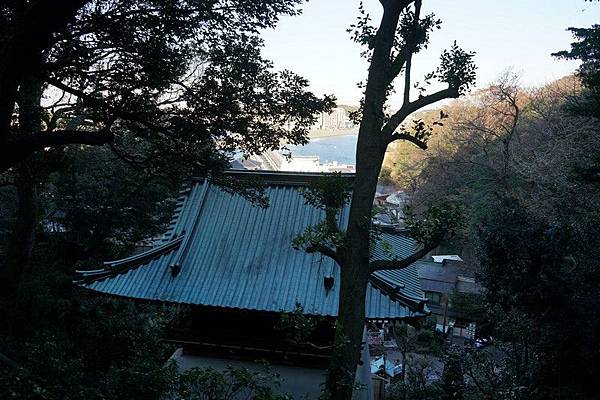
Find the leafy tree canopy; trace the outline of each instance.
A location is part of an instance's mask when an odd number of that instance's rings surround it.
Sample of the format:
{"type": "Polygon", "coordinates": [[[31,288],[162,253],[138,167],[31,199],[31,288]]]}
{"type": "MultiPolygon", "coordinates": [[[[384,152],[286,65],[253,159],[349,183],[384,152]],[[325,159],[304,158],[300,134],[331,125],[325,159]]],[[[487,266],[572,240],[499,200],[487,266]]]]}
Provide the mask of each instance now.
{"type": "Polygon", "coordinates": [[[333,105],[331,96],[320,99],[307,91],[308,81],[289,71],[274,72],[271,62],[261,56],[260,30],[274,27],[280,15],[295,15],[302,0],[282,1],[213,0],[209,1],[180,0],[176,1],[146,0],[122,1],[108,0],[62,1],[59,7],[48,2],[9,2],[0,7],[2,63],[0,70],[0,90],[4,96],[0,108],[1,169],[5,170],[35,151],[47,147],[74,143],[91,144],[107,144],[125,160],[140,167],[170,171],[179,169],[198,174],[223,167],[233,152],[255,153],[279,147],[282,140],[295,144],[307,142],[306,133],[316,113],[333,105]],[[42,129],[27,135],[19,135],[11,113],[19,112],[17,90],[22,83],[36,78],[46,88],[42,129]]]}

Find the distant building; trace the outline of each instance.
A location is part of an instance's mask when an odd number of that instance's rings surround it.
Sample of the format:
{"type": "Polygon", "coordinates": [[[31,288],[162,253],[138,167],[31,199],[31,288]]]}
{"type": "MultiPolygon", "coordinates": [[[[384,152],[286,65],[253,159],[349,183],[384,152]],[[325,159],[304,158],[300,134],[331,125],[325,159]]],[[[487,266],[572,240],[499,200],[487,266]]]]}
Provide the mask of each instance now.
{"type": "Polygon", "coordinates": [[[354,126],[350,120],[348,112],[344,108],[340,107],[336,107],[329,113],[320,113],[314,126],[315,129],[323,130],[346,129],[352,128],[354,126]]]}
{"type": "Polygon", "coordinates": [[[435,263],[440,263],[444,264],[450,261],[462,262],[464,260],[458,255],[432,255],[432,258],[435,263]]]}
{"type": "Polygon", "coordinates": [[[472,339],[475,333],[477,316],[472,315],[466,310],[461,309],[452,304],[452,296],[457,294],[476,295],[481,293],[481,287],[475,280],[473,272],[467,269],[459,256],[455,255],[448,256],[432,256],[434,260],[440,260],[440,262],[422,261],[416,261],[421,287],[429,301],[428,306],[433,316],[436,320],[436,330],[448,332],[455,336],[459,336],[472,339]]]}
{"type": "Polygon", "coordinates": [[[236,170],[252,170],[298,172],[313,172],[330,173],[334,172],[351,173],[355,173],[355,166],[350,164],[342,164],[335,161],[321,164],[319,156],[294,156],[286,157],[275,151],[268,151],[258,155],[254,155],[247,159],[239,159],[235,160],[231,163],[230,168],[236,170]]]}

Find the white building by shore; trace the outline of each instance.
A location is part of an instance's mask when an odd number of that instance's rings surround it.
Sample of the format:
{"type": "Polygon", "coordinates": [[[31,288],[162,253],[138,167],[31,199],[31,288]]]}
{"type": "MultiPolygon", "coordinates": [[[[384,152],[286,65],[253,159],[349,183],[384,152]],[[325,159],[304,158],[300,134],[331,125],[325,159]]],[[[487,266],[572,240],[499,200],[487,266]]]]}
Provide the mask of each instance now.
{"type": "Polygon", "coordinates": [[[355,166],[351,164],[341,164],[336,161],[321,164],[319,156],[315,155],[311,156],[294,156],[286,157],[275,151],[269,151],[256,156],[252,156],[247,159],[240,159],[235,161],[232,165],[233,170],[234,169],[264,170],[298,172],[336,172],[355,173],[355,166]]]}

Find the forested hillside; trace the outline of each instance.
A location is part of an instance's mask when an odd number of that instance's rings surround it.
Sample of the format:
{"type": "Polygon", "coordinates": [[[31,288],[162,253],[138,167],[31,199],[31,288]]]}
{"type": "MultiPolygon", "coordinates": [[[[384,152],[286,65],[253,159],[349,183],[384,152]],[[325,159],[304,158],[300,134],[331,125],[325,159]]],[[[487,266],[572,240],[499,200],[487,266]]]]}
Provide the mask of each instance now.
{"type": "Polygon", "coordinates": [[[392,151],[387,160],[387,179],[398,184],[412,195],[412,206],[417,209],[442,200],[458,203],[465,214],[465,228],[445,248],[464,255],[484,287],[490,334],[499,340],[504,356],[503,361],[473,359],[473,355],[463,354],[465,373],[478,383],[476,393],[505,399],[508,392],[517,398],[553,398],[559,394],[588,397],[584,387],[595,386],[593,377],[598,375],[600,304],[597,289],[600,282],[598,263],[600,248],[600,155],[598,122],[587,110],[587,102],[594,90],[583,87],[578,77],[567,77],[539,88],[525,88],[519,85],[518,77],[507,71],[494,85],[479,91],[466,99],[454,101],[442,110],[431,111],[423,116],[425,120],[442,112],[448,115],[442,126],[438,126],[426,153],[403,144],[392,151]],[[494,364],[501,365],[501,374],[492,374],[494,364]]]}

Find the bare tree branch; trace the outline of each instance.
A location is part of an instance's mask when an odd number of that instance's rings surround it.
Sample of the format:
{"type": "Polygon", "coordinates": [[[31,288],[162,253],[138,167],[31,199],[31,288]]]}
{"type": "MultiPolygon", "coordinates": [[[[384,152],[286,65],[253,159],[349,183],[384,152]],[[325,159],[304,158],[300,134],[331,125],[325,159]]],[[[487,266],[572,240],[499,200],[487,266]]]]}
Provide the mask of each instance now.
{"type": "Polygon", "coordinates": [[[64,130],[54,131],[50,133],[41,132],[30,135],[12,135],[8,140],[8,145],[13,146],[18,150],[28,150],[33,151],[41,149],[45,147],[61,145],[74,144],[101,145],[112,142],[114,135],[107,129],[103,129],[98,131],[64,130]]]}
{"type": "Polygon", "coordinates": [[[338,263],[338,265],[341,265],[341,261],[338,253],[334,250],[323,244],[317,243],[310,245],[306,247],[305,251],[308,253],[314,253],[318,252],[332,259],[338,263]]]}
{"type": "Polygon", "coordinates": [[[374,260],[369,263],[370,271],[372,272],[380,270],[385,270],[402,269],[406,268],[426,255],[440,244],[440,240],[434,240],[429,242],[419,250],[408,257],[402,259],[384,260],[374,260]]]}
{"type": "Polygon", "coordinates": [[[396,128],[412,113],[422,108],[448,98],[459,98],[459,92],[457,88],[450,87],[431,94],[417,99],[418,100],[404,104],[389,120],[382,129],[382,134],[388,137],[392,136],[396,128]]]}
{"type": "Polygon", "coordinates": [[[400,14],[402,10],[410,5],[415,0],[381,0],[384,11],[379,27],[376,34],[373,39],[372,45],[373,51],[371,57],[371,65],[365,90],[365,101],[363,115],[376,115],[383,120],[383,115],[381,108],[386,99],[386,89],[391,81],[390,78],[390,70],[392,65],[391,56],[392,51],[400,14]]]}
{"type": "Polygon", "coordinates": [[[24,159],[36,151],[48,147],[72,144],[103,145],[112,142],[114,135],[108,128],[97,131],[63,130],[50,132],[40,132],[29,135],[17,135],[13,134],[8,136],[5,141],[0,152],[0,172],[4,172],[13,166],[17,162],[24,159]]]}
{"type": "Polygon", "coordinates": [[[405,140],[410,142],[414,144],[423,150],[426,150],[428,146],[426,142],[419,139],[414,136],[407,133],[403,133],[395,132],[391,137],[389,141],[390,143],[397,140],[405,140]]]}
{"type": "Polygon", "coordinates": [[[406,41],[407,45],[406,46],[407,55],[406,58],[405,81],[404,93],[403,100],[403,104],[408,104],[410,101],[411,72],[412,66],[412,57],[415,51],[417,43],[416,35],[419,24],[420,13],[422,1],[420,0],[416,0],[415,5],[415,10],[413,26],[411,37],[406,41]]]}

